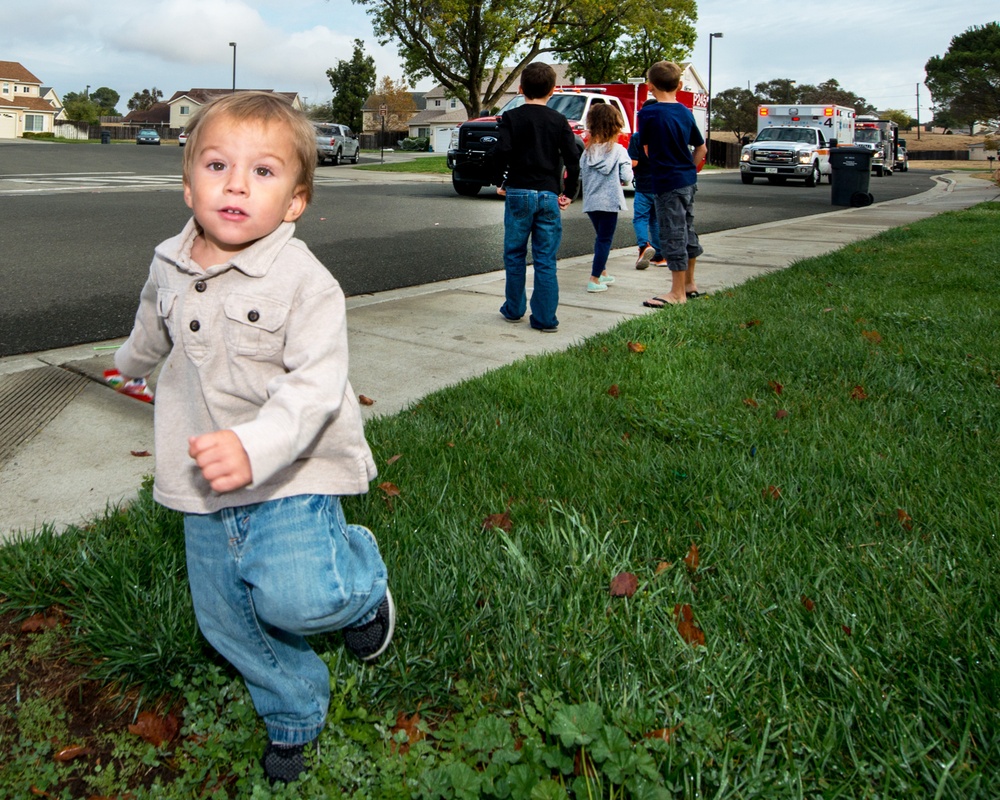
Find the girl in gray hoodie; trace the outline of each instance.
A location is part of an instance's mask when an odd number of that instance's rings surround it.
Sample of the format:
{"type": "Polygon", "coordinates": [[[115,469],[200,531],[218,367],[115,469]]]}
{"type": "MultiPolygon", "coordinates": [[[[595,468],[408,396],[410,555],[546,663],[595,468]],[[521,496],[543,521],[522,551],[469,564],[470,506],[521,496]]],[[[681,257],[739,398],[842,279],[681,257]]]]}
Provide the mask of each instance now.
{"type": "Polygon", "coordinates": [[[583,192],[583,210],[589,216],[595,229],[595,242],[591,276],[587,285],[587,291],[593,293],[605,291],[616,280],[606,272],[606,265],[617,224],[618,212],[627,208],[622,186],[633,180],[632,162],[627,150],[617,141],[624,124],[619,112],[610,104],[601,103],[593,106],[587,116],[589,139],[580,163],[583,192]]]}

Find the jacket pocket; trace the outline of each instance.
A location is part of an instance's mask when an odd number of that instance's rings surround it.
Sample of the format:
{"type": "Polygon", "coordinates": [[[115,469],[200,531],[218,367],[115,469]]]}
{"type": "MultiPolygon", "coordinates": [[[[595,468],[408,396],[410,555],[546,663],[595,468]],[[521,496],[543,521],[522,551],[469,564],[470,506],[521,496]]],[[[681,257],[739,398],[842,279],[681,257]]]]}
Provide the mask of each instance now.
{"type": "Polygon", "coordinates": [[[289,306],[269,298],[231,293],[224,301],[224,312],[226,320],[224,333],[228,347],[238,355],[253,357],[270,357],[280,353],[284,343],[286,323],[289,311],[289,306]]]}
{"type": "Polygon", "coordinates": [[[177,292],[173,290],[160,288],[157,291],[157,315],[169,333],[171,338],[175,340],[175,326],[176,322],[174,313],[177,297],[177,292]]]}

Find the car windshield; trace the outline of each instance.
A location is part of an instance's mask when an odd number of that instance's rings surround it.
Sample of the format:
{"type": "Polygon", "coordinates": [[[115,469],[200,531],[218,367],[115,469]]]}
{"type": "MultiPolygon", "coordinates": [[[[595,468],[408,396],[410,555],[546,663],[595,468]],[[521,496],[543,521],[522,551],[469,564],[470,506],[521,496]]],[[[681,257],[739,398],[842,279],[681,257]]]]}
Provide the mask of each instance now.
{"type": "Polygon", "coordinates": [[[857,129],[855,133],[855,142],[874,143],[879,143],[881,131],[877,129],[857,129]]]}
{"type": "MultiPolygon", "coordinates": [[[[570,120],[581,120],[586,104],[586,98],[575,94],[554,94],[547,102],[548,106],[558,111],[570,120]]],[[[500,110],[500,114],[523,105],[525,101],[524,96],[520,94],[513,98],[500,110]]]]}
{"type": "Polygon", "coordinates": [[[782,128],[766,128],[757,135],[756,142],[767,141],[797,142],[814,143],[817,137],[813,131],[806,129],[782,128]]]}

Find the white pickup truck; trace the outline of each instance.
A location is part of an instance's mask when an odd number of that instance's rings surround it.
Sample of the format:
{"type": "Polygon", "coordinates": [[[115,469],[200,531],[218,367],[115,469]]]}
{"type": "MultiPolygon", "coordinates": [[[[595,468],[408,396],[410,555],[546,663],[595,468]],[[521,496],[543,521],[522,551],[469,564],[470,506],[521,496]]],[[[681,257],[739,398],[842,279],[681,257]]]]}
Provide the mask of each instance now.
{"type": "Polygon", "coordinates": [[[356,135],[347,126],[334,123],[313,122],[316,133],[317,157],[318,164],[322,165],[329,160],[335,167],[343,160],[348,159],[354,164],[359,163],[360,143],[356,135]]]}

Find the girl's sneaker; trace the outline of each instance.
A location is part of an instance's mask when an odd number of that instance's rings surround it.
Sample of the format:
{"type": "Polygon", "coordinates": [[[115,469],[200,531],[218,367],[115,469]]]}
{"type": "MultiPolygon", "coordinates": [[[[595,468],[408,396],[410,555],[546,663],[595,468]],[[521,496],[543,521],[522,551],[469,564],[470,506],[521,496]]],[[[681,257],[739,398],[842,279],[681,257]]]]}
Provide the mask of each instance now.
{"type": "Polygon", "coordinates": [[[595,293],[604,292],[609,289],[605,283],[589,281],[587,287],[587,293],[595,293]]]}
{"type": "Polygon", "coordinates": [[[615,283],[615,277],[608,275],[603,275],[598,278],[600,283],[609,285],[615,283]]]}

